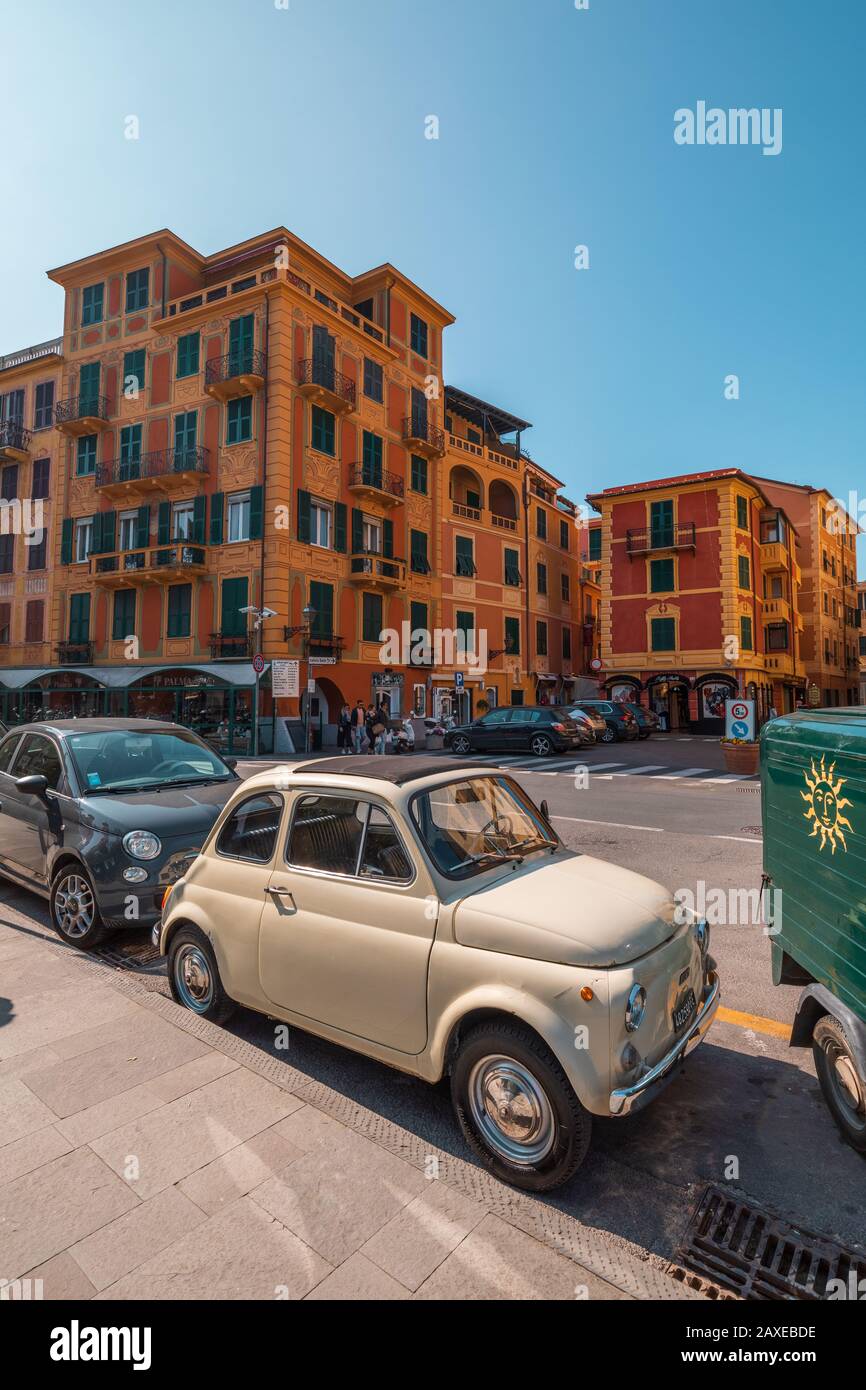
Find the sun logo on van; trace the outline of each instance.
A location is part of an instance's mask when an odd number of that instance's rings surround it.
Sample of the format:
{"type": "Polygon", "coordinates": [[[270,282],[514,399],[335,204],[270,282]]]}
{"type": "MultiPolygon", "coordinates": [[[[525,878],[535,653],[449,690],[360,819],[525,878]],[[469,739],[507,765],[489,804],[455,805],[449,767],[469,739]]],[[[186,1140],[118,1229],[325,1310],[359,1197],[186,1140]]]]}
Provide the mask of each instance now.
{"type": "Polygon", "coordinates": [[[803,813],[805,818],[813,822],[810,838],[820,835],[819,851],[823,851],[826,844],[830,843],[832,854],[836,852],[837,841],[847,851],[847,844],[843,830],[853,830],[851,823],[842,813],[842,808],[853,805],[850,799],[839,795],[847,780],[838,776],[834,781],[835,761],[827,768],[823,754],[818,767],[811,759],[811,776],[804,770],[804,775],[809,791],[800,793],[803,800],[808,803],[809,809],[803,813]]]}

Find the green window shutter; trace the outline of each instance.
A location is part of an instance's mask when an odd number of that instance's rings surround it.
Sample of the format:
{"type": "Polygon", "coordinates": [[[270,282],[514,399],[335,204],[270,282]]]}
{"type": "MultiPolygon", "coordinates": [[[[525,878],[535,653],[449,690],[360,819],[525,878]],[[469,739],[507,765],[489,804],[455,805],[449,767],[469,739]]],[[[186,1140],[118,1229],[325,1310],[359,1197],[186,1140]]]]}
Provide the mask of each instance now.
{"type": "Polygon", "coordinates": [[[210,545],[221,545],[223,541],[224,509],[224,493],[218,492],[212,495],[211,500],[210,525],[210,545]]]}
{"type": "Polygon", "coordinates": [[[589,537],[588,558],[592,561],[600,561],[602,557],[602,536],[600,526],[589,531],[589,537]]]}
{"type": "Polygon", "coordinates": [[[72,563],[73,549],[73,532],[74,522],[72,518],[65,518],[62,523],[61,542],[61,564],[68,565],[72,563]]]}
{"type": "Polygon", "coordinates": [[[675,651],[676,628],[674,618],[652,618],[651,623],[651,646],[653,651],[675,651]]]}
{"type": "Polygon", "coordinates": [[[157,542],[158,546],[165,546],[169,544],[170,540],[171,514],[171,504],[167,501],[161,501],[158,505],[157,542]]]}
{"type": "Polygon", "coordinates": [[[427,556],[428,544],[427,533],[412,529],[410,540],[410,561],[412,570],[417,573],[428,573],[430,569],[427,556]]]}
{"type": "Polygon", "coordinates": [[[364,592],[363,597],[363,621],[362,632],[364,641],[377,642],[381,640],[382,624],[382,599],[380,595],[364,592]]]}
{"type": "Polygon", "coordinates": [[[206,538],[206,520],[207,498],[203,495],[199,495],[194,500],[192,539],[195,544],[204,545],[206,538]]]}
{"type": "Polygon", "coordinates": [[[136,595],[134,590],[124,589],[115,590],[114,599],[112,635],[112,640],[121,641],[135,633],[135,605],[136,595]]]}
{"type": "Polygon", "coordinates": [[[191,584],[170,586],[168,593],[168,607],[167,636],[177,638],[190,636],[191,608],[191,584]]]}
{"type": "Polygon", "coordinates": [[[743,615],[740,620],[740,644],[742,649],[746,651],[753,651],[752,618],[743,615]]]}
{"type": "Polygon", "coordinates": [[[70,599],[69,622],[69,641],[74,642],[85,642],[89,640],[90,628],[90,593],[85,593],[72,594],[70,599]]]}
{"type": "Polygon", "coordinates": [[[740,529],[749,530],[749,512],[748,501],[745,497],[738,495],[736,499],[737,515],[737,525],[740,529]]]}
{"type": "Polygon", "coordinates": [[[197,375],[199,371],[200,349],[200,336],[197,332],[179,337],[177,347],[177,369],[176,374],[178,378],[197,375]]]}
{"type": "Polygon", "coordinates": [[[520,650],[520,620],[515,617],[506,617],[504,621],[504,628],[505,646],[507,654],[519,654],[520,650]]]}
{"type": "Polygon", "coordinates": [[[334,507],[334,550],[340,553],[346,553],[347,545],[347,505],[338,501],[334,507]]]}
{"type": "Polygon", "coordinates": [[[652,503],[650,511],[651,527],[651,544],[660,547],[673,545],[674,528],[673,503],[671,499],[652,503]]]}
{"type": "Polygon", "coordinates": [[[351,518],[352,536],[352,554],[362,553],[364,544],[363,537],[363,515],[362,511],[356,508],[352,508],[351,518]]]}
{"type": "Polygon", "coordinates": [[[312,627],[312,635],[321,639],[333,636],[334,626],[333,622],[334,594],[333,585],[316,581],[310,581],[310,602],[317,612],[312,627]]]}
{"type": "Polygon", "coordinates": [[[248,627],[248,615],[240,611],[248,605],[248,579],[243,577],[224,580],[222,584],[221,615],[221,635],[234,637],[247,635],[248,627]]]}
{"type": "Polygon", "coordinates": [[[410,606],[410,625],[411,633],[419,631],[427,632],[427,607],[426,603],[415,601],[411,601],[410,606]]]}
{"type": "Polygon", "coordinates": [[[230,324],[229,339],[230,375],[237,375],[251,370],[254,335],[254,315],[247,315],[240,318],[232,320],[230,324]]]}
{"type": "Polygon", "coordinates": [[[112,553],[115,549],[116,521],[116,514],[114,510],[101,513],[101,540],[100,549],[102,553],[112,553]]]}
{"type": "Polygon", "coordinates": [[[386,518],[383,521],[383,555],[389,558],[393,558],[393,520],[386,518]]]}
{"type": "Polygon", "coordinates": [[[740,555],[738,558],[738,584],[741,589],[751,589],[750,572],[750,562],[747,556],[740,555]]]}
{"type": "Polygon", "coordinates": [[[312,447],[318,451],[333,456],[335,452],[335,418],[333,414],[317,406],[313,406],[311,413],[311,425],[312,447]]]}
{"type": "Polygon", "coordinates": [[[311,535],[311,498],[309,492],[298,488],[297,499],[298,516],[297,527],[298,540],[303,543],[310,543],[311,535]]]}
{"type": "Polygon", "coordinates": [[[251,540],[258,540],[263,538],[263,488],[260,484],[250,488],[250,516],[249,531],[251,540]]]}
{"type": "Polygon", "coordinates": [[[150,508],[149,504],[144,504],[138,508],[136,527],[136,548],[143,549],[149,545],[150,537],[150,508]]]}
{"type": "Polygon", "coordinates": [[[102,513],[96,513],[93,520],[89,550],[89,554],[98,554],[102,552],[102,529],[103,517],[102,513]]]}
{"type": "Polygon", "coordinates": [[[650,565],[650,592],[671,592],[674,588],[674,559],[663,559],[661,560],[651,560],[650,565]]]}
{"type": "Polygon", "coordinates": [[[428,489],[427,482],[427,461],[424,457],[416,455],[411,455],[411,489],[422,494],[426,494],[428,489]]]}

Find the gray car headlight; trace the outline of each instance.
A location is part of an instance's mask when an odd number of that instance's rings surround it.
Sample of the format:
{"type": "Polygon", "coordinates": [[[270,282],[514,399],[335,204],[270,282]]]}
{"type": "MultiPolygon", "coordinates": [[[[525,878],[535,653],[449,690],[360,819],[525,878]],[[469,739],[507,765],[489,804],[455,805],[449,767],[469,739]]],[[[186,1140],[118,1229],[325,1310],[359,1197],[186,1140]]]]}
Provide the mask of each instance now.
{"type": "Polygon", "coordinates": [[[133,858],[141,860],[153,860],[161,853],[162,845],[158,837],[153,833],[142,830],[135,830],[124,835],[122,842],[124,850],[133,858]]]}
{"type": "Polygon", "coordinates": [[[634,984],[631,989],[627,998],[625,1014],[625,1026],[628,1031],[633,1032],[639,1028],[645,1013],[647,996],[644,987],[639,984],[634,984]]]}

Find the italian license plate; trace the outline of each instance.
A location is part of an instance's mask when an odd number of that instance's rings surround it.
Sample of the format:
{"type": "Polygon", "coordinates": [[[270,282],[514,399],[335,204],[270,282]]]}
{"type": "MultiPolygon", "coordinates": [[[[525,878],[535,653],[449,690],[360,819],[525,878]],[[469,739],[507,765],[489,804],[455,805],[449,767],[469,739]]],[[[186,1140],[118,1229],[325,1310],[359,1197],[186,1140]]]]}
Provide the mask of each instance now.
{"type": "Polygon", "coordinates": [[[696,999],[694,990],[690,988],[673,1011],[672,1016],[674,1029],[678,1032],[688,1024],[696,1011],[696,999]]]}

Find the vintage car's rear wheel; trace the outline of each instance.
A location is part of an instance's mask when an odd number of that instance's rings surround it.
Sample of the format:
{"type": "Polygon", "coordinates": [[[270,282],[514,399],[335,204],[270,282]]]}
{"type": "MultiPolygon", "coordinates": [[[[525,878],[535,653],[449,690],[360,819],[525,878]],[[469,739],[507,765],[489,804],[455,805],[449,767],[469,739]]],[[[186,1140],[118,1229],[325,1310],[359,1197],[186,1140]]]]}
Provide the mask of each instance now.
{"type": "Polygon", "coordinates": [[[813,1033],[813,1052],[817,1074],[824,1097],[837,1125],[849,1143],[860,1152],[866,1153],[866,1078],[860,1073],[855,1055],[842,1024],[831,1015],[824,1015],[816,1024],[813,1033]]]}
{"type": "Polygon", "coordinates": [[[59,871],[51,884],[50,901],[53,925],[63,940],[80,950],[91,951],[104,942],[108,933],[102,921],[91,879],[78,863],[68,864],[59,871]]]}
{"type": "Polygon", "coordinates": [[[591,1134],[591,1115],[582,1107],[558,1062],[543,1043],[529,1028],[505,1022],[479,1025],[468,1033],[458,1052],[451,1076],[452,1099],[459,1123],[470,1146],[495,1176],[513,1185],[535,1192],[548,1190],[563,1184],[580,1166],[588,1150],[591,1134]]]}
{"type": "Polygon", "coordinates": [[[471,743],[468,737],[463,735],[459,735],[452,740],[451,745],[451,751],[461,756],[468,754],[471,750],[471,743]]]}
{"type": "Polygon", "coordinates": [[[235,1004],[224,991],[213,951],[204,934],[196,926],[181,927],[172,938],[169,947],[168,969],[170,988],[175,1001],[202,1017],[218,1023],[226,1020],[234,1010],[235,1004]]]}

